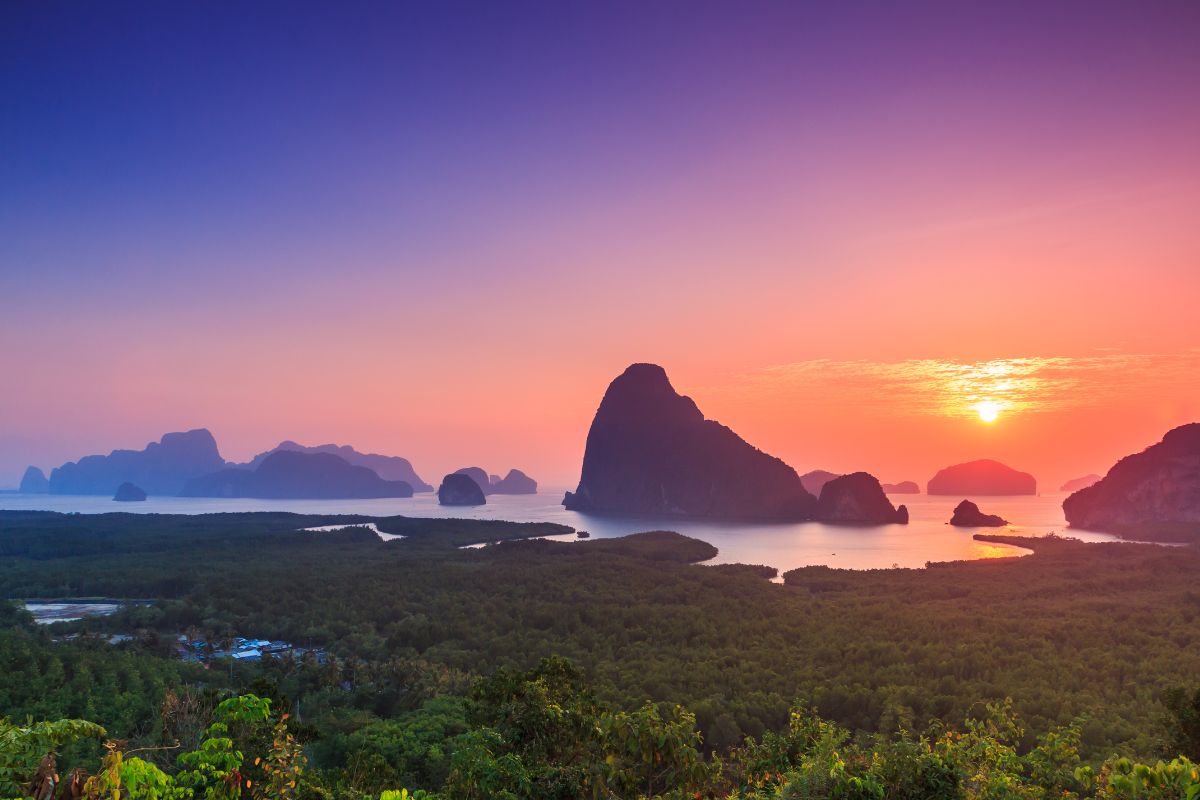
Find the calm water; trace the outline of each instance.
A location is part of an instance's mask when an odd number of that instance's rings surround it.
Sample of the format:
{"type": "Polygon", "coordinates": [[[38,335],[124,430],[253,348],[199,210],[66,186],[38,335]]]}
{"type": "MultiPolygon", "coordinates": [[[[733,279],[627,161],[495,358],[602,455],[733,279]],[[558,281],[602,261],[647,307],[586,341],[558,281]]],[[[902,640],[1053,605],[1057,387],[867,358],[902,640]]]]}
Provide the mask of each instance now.
{"type": "MultiPolygon", "coordinates": [[[[911,524],[862,527],[834,526],[814,522],[771,525],[598,517],[565,510],[561,505],[563,490],[547,490],[536,495],[491,496],[486,506],[475,508],[443,508],[431,492],[405,499],[292,501],[208,498],[151,498],[141,503],[118,503],[103,497],[0,494],[0,508],[88,513],[120,511],[142,513],[198,513],[248,511],[287,511],[318,514],[347,513],[380,516],[446,517],[557,522],[590,532],[592,538],[610,538],[644,530],[669,529],[712,543],[721,552],[713,563],[747,563],[772,565],[783,571],[808,564],[857,569],[924,566],[926,562],[983,558],[1024,554],[1026,550],[972,541],[972,534],[982,529],[957,529],[946,524],[960,497],[894,496],[892,501],[909,505],[911,524]]],[[[1011,526],[986,531],[1038,536],[1059,532],[1090,541],[1115,541],[1115,536],[1067,529],[1060,505],[1064,495],[1050,494],[1041,496],[976,498],[982,510],[1014,521],[1011,526]]]]}

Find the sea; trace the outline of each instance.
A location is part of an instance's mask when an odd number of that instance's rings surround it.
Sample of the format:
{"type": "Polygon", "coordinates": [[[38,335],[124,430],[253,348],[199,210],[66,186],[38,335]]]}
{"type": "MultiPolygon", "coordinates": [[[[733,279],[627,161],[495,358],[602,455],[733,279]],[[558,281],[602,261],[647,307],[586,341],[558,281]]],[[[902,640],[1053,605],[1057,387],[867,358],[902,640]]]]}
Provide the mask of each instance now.
{"type": "Polygon", "coordinates": [[[561,504],[565,489],[547,489],[532,495],[492,495],[483,507],[440,507],[434,493],[420,493],[411,498],[360,500],[280,500],[156,497],[137,503],[118,503],[100,496],[0,494],[0,509],[52,511],[89,514],[112,512],[183,514],[258,511],[286,511],[310,514],[355,514],[378,516],[491,519],[519,522],[555,522],[588,532],[593,539],[618,537],[641,531],[672,530],[713,544],[720,553],[710,563],[747,563],[776,567],[781,573],[800,566],[821,565],[844,569],[923,568],[927,563],[1027,555],[1027,549],[975,541],[972,534],[983,532],[1026,536],[1067,535],[1087,541],[1119,541],[1109,534],[1067,528],[1061,505],[1064,495],[972,497],[985,513],[998,514],[1012,523],[1002,528],[955,528],[948,524],[953,508],[962,498],[956,496],[892,495],[893,503],[907,505],[911,517],[908,525],[843,526],[815,522],[758,524],[754,523],[599,516],[565,510],[561,504]]]}

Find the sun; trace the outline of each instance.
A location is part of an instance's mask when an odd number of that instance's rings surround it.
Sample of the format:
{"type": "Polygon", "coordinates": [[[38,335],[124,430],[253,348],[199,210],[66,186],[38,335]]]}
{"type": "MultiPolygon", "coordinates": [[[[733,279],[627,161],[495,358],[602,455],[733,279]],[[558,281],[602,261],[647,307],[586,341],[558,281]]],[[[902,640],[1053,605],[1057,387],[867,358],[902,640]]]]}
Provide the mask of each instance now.
{"type": "Polygon", "coordinates": [[[989,423],[993,422],[997,419],[1001,409],[998,402],[986,400],[976,404],[975,409],[983,422],[989,423]]]}

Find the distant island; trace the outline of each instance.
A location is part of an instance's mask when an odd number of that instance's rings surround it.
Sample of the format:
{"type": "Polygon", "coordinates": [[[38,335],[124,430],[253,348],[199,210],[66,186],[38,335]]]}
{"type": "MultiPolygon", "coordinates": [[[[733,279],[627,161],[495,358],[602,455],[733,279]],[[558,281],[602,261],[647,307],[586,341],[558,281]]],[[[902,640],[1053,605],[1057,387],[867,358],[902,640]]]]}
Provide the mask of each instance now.
{"type": "Polygon", "coordinates": [[[564,506],[572,511],[692,517],[763,519],[808,519],[816,507],[816,498],[805,489],[797,472],[784,462],[753,447],[728,428],[705,417],[690,398],[677,394],[661,366],[642,363],[630,366],[610,384],[598,408],[587,437],[581,477],[576,491],[565,494],[564,506]]]}
{"type": "Polygon", "coordinates": [[[821,521],[840,524],[908,524],[909,516],[906,506],[893,507],[877,479],[865,472],[856,472],[829,480],[823,485],[814,514],[815,518],[821,521]]]}
{"type": "Polygon", "coordinates": [[[1064,515],[1071,526],[1112,532],[1126,536],[1164,541],[1200,541],[1200,423],[1191,423],[1171,430],[1157,443],[1138,453],[1124,457],[1113,466],[1101,480],[1070,495],[1063,502],[1064,515]]]}
{"type": "Polygon", "coordinates": [[[413,496],[413,489],[407,482],[384,480],[369,468],[348,463],[339,456],[328,453],[310,453],[286,450],[280,450],[264,458],[256,469],[226,468],[188,481],[179,494],[186,497],[262,498],[267,499],[349,499],[404,498],[413,496]]]}
{"type": "Polygon", "coordinates": [[[141,502],[146,500],[147,496],[146,492],[134,484],[129,482],[125,482],[118,487],[114,495],[113,500],[119,502],[141,502]]]}
{"type": "Polygon", "coordinates": [[[927,483],[927,494],[934,495],[988,496],[993,495],[1036,495],[1036,481],[1032,475],[1014,469],[994,460],[984,459],[956,465],[941,470],[927,483]]]}
{"type": "Polygon", "coordinates": [[[167,433],[156,443],[150,443],[142,451],[114,450],[108,455],[91,455],[63,465],[51,471],[48,489],[50,494],[113,495],[123,482],[132,482],[152,495],[176,495],[192,479],[225,468],[225,462],[219,453],[215,439],[207,429],[200,428],[185,432],[167,433]]]}
{"type": "Polygon", "coordinates": [[[1070,480],[1065,483],[1060,487],[1060,491],[1070,493],[1078,491],[1094,484],[1101,480],[1101,476],[1094,474],[1088,474],[1088,475],[1070,480]]]}
{"type": "Polygon", "coordinates": [[[434,487],[424,481],[418,476],[409,460],[402,457],[360,452],[348,445],[323,444],[316,446],[305,446],[291,440],[285,440],[275,447],[257,455],[243,466],[249,469],[256,469],[267,457],[276,452],[285,451],[308,453],[325,453],[338,456],[350,464],[369,468],[381,478],[390,481],[402,481],[409,484],[415,493],[432,492],[434,487]]]}
{"type": "MultiPolygon", "coordinates": [[[[819,497],[825,485],[835,479],[843,476],[824,470],[817,469],[801,475],[801,480],[806,489],[813,494],[819,497]]],[[[920,494],[920,488],[918,484],[912,481],[905,481],[893,484],[881,484],[882,491],[887,494],[920,494]]]]}
{"type": "Polygon", "coordinates": [[[966,527],[999,527],[1009,524],[1008,521],[998,515],[983,513],[975,503],[965,499],[956,506],[949,522],[951,526],[966,527]]]}
{"type": "MultiPolygon", "coordinates": [[[[479,488],[485,496],[489,493],[491,482],[489,474],[483,469],[479,467],[467,467],[456,470],[454,474],[469,477],[479,488]]],[[[443,479],[443,485],[446,483],[443,479]]]]}
{"type": "Polygon", "coordinates": [[[329,444],[310,447],[288,440],[242,464],[228,463],[221,457],[214,436],[205,428],[167,434],[141,451],[116,450],[107,455],[91,455],[53,469],[48,480],[37,466],[26,469],[19,490],[26,493],[114,495],[126,482],[152,495],[166,496],[267,498],[274,499],[358,499],[411,496],[414,491],[432,491],[433,487],[421,480],[408,460],[397,456],[362,453],[349,446],[329,444]],[[282,452],[302,456],[323,456],[315,460],[300,458],[271,459],[282,452]]]}
{"type": "Polygon", "coordinates": [[[488,473],[480,467],[467,467],[458,470],[454,473],[468,476],[478,485],[484,495],[503,494],[535,494],[537,490],[537,482],[520,470],[511,468],[504,478],[488,473]]]}
{"type": "Polygon", "coordinates": [[[486,504],[486,497],[477,480],[467,473],[461,471],[446,475],[438,489],[438,499],[440,505],[451,506],[477,506],[486,504]]]}
{"type": "Polygon", "coordinates": [[[824,470],[816,469],[808,472],[800,476],[802,484],[806,490],[815,496],[819,496],[825,484],[841,475],[824,470]]]}
{"type": "Polygon", "coordinates": [[[491,494],[536,494],[538,482],[520,470],[513,468],[504,477],[497,480],[492,475],[491,494]]]}
{"type": "Polygon", "coordinates": [[[24,473],[19,485],[18,492],[26,494],[44,494],[49,492],[49,480],[40,468],[33,466],[29,466],[24,473]]]}

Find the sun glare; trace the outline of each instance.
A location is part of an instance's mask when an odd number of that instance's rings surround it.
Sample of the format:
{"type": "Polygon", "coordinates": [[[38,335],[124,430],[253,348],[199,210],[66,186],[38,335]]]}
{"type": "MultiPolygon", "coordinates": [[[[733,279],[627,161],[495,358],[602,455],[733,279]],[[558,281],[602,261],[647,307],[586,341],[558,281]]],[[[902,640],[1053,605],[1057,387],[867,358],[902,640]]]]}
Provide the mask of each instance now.
{"type": "Polygon", "coordinates": [[[981,401],[976,406],[976,410],[980,419],[984,422],[989,423],[994,422],[998,417],[1000,410],[1000,405],[993,401],[981,401]]]}

